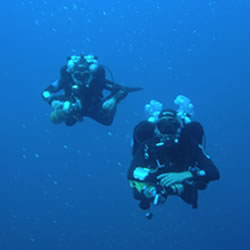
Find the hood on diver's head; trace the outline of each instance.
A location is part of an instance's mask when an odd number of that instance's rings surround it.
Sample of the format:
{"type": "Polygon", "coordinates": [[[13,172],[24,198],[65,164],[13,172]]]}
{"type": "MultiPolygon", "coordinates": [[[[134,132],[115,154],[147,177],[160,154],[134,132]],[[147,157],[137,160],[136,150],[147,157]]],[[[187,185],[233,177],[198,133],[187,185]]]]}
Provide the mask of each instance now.
{"type": "Polygon", "coordinates": [[[168,144],[177,143],[180,136],[182,125],[181,120],[178,118],[176,110],[166,109],[160,113],[158,121],[156,123],[156,127],[155,131],[156,137],[160,138],[160,140],[164,145],[168,143],[168,144]]]}

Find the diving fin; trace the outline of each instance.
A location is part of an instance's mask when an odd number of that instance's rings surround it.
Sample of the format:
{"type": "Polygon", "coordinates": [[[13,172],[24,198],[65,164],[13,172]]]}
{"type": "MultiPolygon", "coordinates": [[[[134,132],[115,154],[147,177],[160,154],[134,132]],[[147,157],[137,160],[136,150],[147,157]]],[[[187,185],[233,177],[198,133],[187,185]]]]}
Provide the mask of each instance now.
{"type": "Polygon", "coordinates": [[[134,87],[124,87],[128,93],[139,91],[144,89],[143,88],[137,87],[138,88],[134,87]]]}

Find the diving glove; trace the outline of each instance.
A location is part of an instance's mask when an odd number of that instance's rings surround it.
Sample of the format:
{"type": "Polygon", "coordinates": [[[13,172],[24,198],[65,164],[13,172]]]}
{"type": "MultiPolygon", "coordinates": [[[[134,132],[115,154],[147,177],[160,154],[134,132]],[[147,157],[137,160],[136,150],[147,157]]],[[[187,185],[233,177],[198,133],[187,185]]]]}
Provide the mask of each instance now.
{"type": "Polygon", "coordinates": [[[50,92],[48,91],[43,91],[42,96],[45,101],[49,101],[49,100],[51,97],[52,96],[50,92]]]}
{"type": "Polygon", "coordinates": [[[73,103],[69,101],[65,101],[63,104],[63,105],[62,109],[65,115],[70,115],[74,114],[79,113],[80,109],[81,111],[82,106],[80,100],[77,100],[73,103]]]}

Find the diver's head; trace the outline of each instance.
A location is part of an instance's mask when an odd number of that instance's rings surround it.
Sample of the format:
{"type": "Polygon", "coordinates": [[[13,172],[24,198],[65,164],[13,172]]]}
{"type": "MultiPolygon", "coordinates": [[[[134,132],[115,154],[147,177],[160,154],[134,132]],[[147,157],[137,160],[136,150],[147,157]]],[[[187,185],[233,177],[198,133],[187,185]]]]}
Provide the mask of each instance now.
{"type": "Polygon", "coordinates": [[[164,110],[160,113],[158,121],[156,122],[155,135],[159,140],[158,146],[169,145],[173,145],[179,142],[179,139],[181,134],[182,122],[179,118],[176,111],[171,109],[167,109],[165,110],[164,110]]]}
{"type": "Polygon", "coordinates": [[[89,64],[86,59],[84,55],[79,55],[81,56],[72,56],[68,58],[67,67],[67,73],[68,71],[71,75],[75,84],[78,85],[87,84],[88,86],[90,79],[90,77],[89,64]]]}
{"type": "Polygon", "coordinates": [[[78,56],[75,55],[68,57],[67,68],[67,72],[72,73],[77,71],[81,71],[86,70],[86,67],[87,69],[89,65],[83,54],[82,54],[78,56]]]}

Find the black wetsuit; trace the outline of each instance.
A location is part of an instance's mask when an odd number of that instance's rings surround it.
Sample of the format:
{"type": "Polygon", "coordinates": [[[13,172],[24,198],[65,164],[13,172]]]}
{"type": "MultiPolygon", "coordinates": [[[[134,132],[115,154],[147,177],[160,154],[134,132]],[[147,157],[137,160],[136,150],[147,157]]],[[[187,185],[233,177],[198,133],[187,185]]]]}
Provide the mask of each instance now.
{"type": "MultiPolygon", "coordinates": [[[[137,181],[141,181],[134,177],[134,170],[138,167],[143,167],[147,168],[149,165],[152,170],[142,182],[160,186],[156,177],[161,174],[171,172],[176,172],[191,171],[194,177],[192,184],[188,183],[184,184],[184,192],[181,196],[182,199],[193,206],[194,208],[197,207],[197,203],[198,195],[197,190],[206,188],[207,184],[211,181],[219,179],[219,173],[216,167],[208,155],[204,151],[202,145],[203,129],[200,123],[196,122],[192,122],[186,125],[182,130],[179,142],[171,146],[156,146],[158,139],[154,136],[155,124],[145,121],[138,124],[134,129],[133,142],[133,158],[128,173],[128,179],[137,181]]],[[[139,193],[134,189],[134,194],[135,198],[142,201],[141,208],[147,209],[150,205],[143,194],[139,193]]]]}
{"type": "MultiPolygon", "coordinates": [[[[73,102],[78,98],[81,102],[82,108],[77,115],[80,117],[88,116],[104,125],[111,125],[116,111],[116,105],[114,109],[108,112],[102,109],[103,103],[110,98],[113,97],[119,102],[127,96],[127,92],[126,88],[120,85],[106,79],[105,76],[105,71],[103,67],[99,66],[98,70],[93,74],[90,84],[87,86],[83,84],[79,87],[78,93],[73,93],[72,86],[75,85],[71,74],[67,70],[65,65],[61,70],[60,75],[60,79],[52,84],[47,88],[43,91],[48,91],[55,94],[62,90],[65,92],[60,95],[54,95],[49,101],[50,104],[53,100],[69,101],[73,102]],[[103,91],[106,90],[110,92],[110,94],[104,97],[103,91]]],[[[65,120],[66,125],[70,126],[77,122],[72,116],[65,120]]]]}

